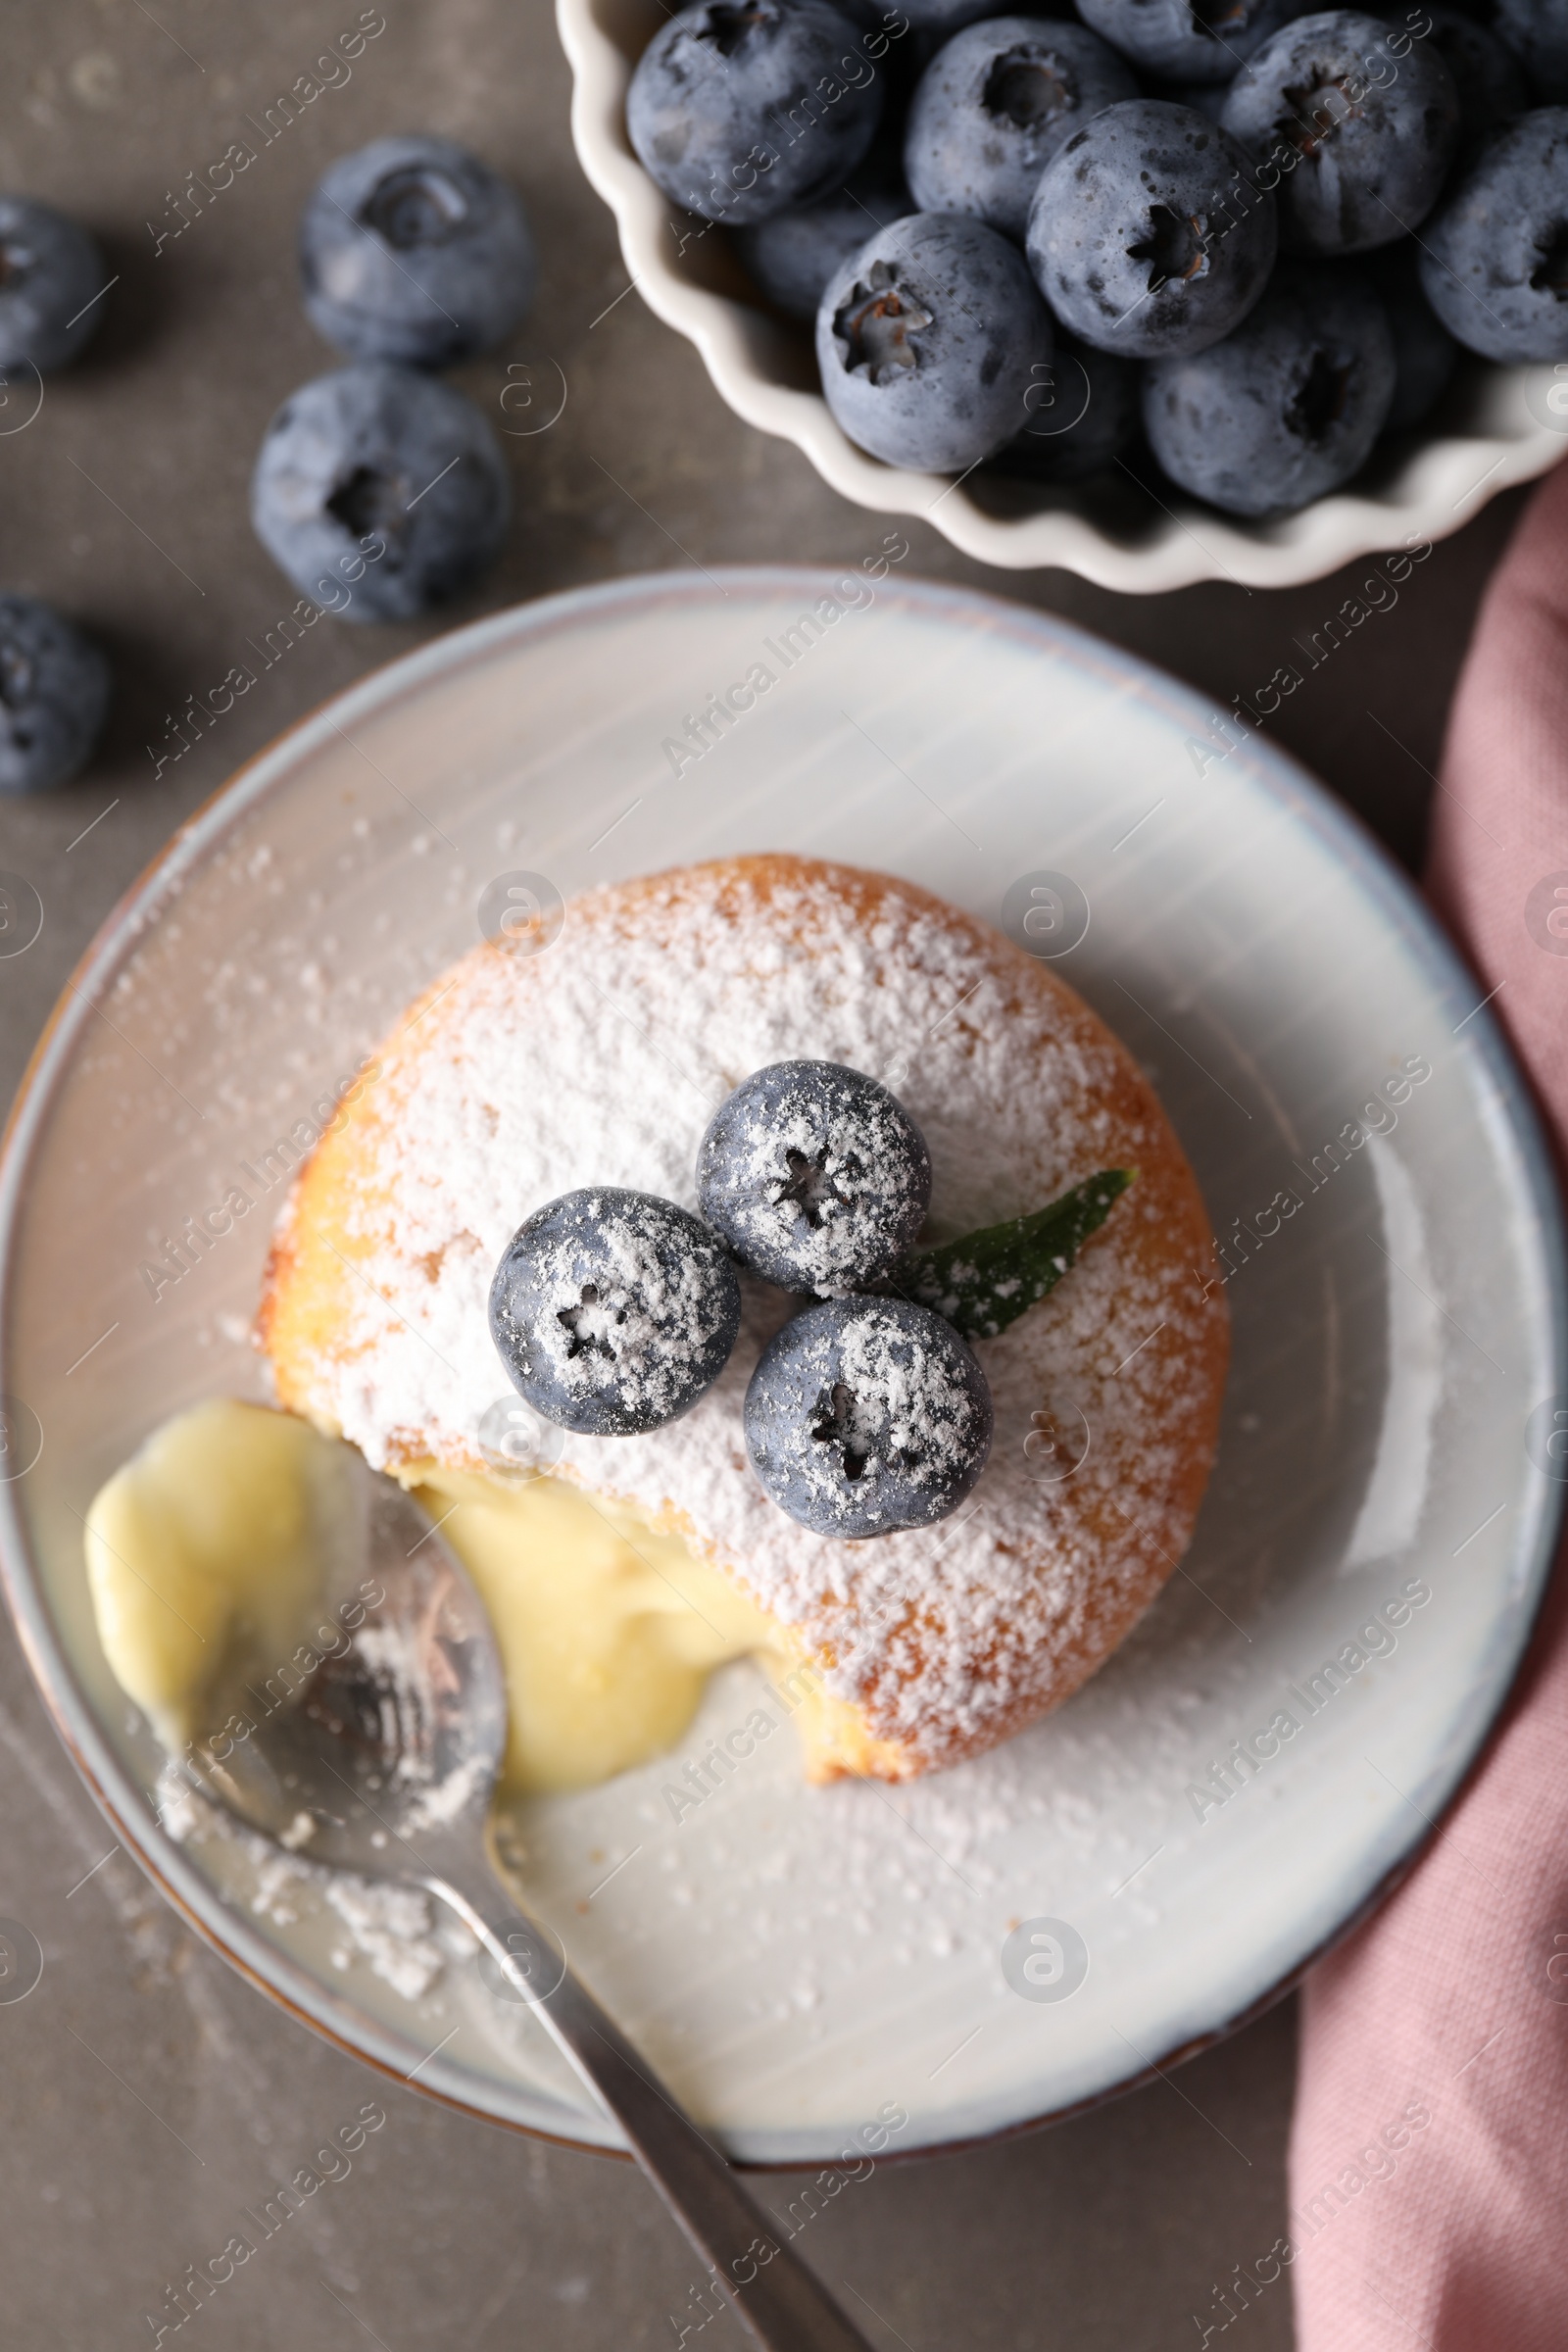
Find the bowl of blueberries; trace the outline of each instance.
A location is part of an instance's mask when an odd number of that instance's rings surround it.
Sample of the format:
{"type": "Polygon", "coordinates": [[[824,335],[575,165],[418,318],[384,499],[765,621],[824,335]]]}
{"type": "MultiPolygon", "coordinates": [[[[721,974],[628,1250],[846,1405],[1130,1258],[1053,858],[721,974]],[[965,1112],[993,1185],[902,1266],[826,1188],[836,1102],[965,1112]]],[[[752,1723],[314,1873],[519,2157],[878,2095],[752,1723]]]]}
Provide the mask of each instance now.
{"type": "Polygon", "coordinates": [[[673,12],[653,0],[557,0],[574,81],[573,133],[587,175],[615,213],[629,273],[657,314],[696,342],[719,393],[749,423],[796,442],[839,493],[873,511],[923,514],[965,554],[1011,569],[1059,564],[1115,590],[1165,590],[1211,577],[1270,587],[1315,578],[1377,549],[1420,546],[1460,526],[1494,490],[1545,471],[1568,436],[1568,4],[1563,0],[1472,0],[1323,12],[1304,0],[1045,0],[1003,15],[987,0],[706,0],[673,12]]]}

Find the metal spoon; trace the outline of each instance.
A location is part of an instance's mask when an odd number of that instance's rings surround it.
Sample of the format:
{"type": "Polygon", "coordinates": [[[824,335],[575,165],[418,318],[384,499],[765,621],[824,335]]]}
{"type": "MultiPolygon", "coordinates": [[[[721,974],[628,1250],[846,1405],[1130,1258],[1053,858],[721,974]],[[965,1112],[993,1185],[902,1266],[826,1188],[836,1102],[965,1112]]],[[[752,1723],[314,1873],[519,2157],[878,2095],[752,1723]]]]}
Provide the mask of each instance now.
{"type": "Polygon", "coordinates": [[[486,1613],[470,1582],[417,1504],[346,1446],[332,1446],[349,1489],[336,1527],[360,1557],[334,1563],[334,1584],[367,1572],[384,1592],[337,1655],[219,1761],[201,1749],[197,1784],[253,1831],[322,1865],[419,1887],[457,1913],[623,2131],[636,2158],[698,2253],[718,2275],[753,2340],[774,2352],[868,2352],[864,2339],[784,2243],[726,2164],[570,1969],[559,1939],[503,1893],[488,1853],[487,1821],[508,1729],[501,1663],[486,1613]]]}

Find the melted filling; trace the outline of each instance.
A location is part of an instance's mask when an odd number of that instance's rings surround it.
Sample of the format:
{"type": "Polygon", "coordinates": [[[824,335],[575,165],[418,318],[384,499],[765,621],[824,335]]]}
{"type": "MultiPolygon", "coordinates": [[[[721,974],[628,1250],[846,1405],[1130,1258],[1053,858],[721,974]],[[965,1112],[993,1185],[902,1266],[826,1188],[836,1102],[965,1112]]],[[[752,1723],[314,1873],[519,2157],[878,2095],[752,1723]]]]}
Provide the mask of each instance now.
{"type": "MultiPolygon", "coordinates": [[[[335,1455],[304,1422],[261,1407],[216,1399],[169,1421],[99,1493],[87,1517],[86,1553],[91,1595],[106,1658],[117,1680],[172,1749],[220,1734],[232,1706],[287,1694],[299,1678],[297,1653],[342,1642],[337,1624],[352,1623],[354,1580],[375,1564],[345,1559],[348,1497],[335,1455]]],[[[426,1463],[403,1474],[475,1583],[495,1630],[509,1691],[510,1731],[499,1790],[503,1798],[592,1787],[677,1744],[698,1710],[708,1676],[726,1661],[757,1652],[781,1670],[772,1624],[719,1572],[631,1513],[545,1476],[514,1485],[426,1463]]],[[[801,1714],[815,1721],[814,1694],[801,1714]]]]}
{"type": "Polygon", "coordinates": [[[771,1624],[719,1571],[696,1559],[679,1539],[655,1532],[625,1508],[591,1498],[562,1481],[542,1476],[514,1487],[431,1465],[408,1482],[436,1521],[456,1502],[441,1531],[478,1588],[500,1645],[509,1695],[509,1741],[501,1785],[503,1793],[540,1793],[594,1786],[675,1746],[698,1710],[709,1674],[737,1657],[769,1650],[771,1624]]]}
{"type": "Polygon", "coordinates": [[[146,1714],[166,1745],[176,1748],[220,1729],[237,1692],[254,1678],[260,1690],[282,1675],[322,1615],[336,1538],[347,1523],[348,1498],[334,1457],[306,1424],[284,1415],[220,1398],[196,1407],[164,1424],[97,1494],[87,1517],[85,1547],[90,1592],[104,1653],[121,1687],[146,1714]]]}

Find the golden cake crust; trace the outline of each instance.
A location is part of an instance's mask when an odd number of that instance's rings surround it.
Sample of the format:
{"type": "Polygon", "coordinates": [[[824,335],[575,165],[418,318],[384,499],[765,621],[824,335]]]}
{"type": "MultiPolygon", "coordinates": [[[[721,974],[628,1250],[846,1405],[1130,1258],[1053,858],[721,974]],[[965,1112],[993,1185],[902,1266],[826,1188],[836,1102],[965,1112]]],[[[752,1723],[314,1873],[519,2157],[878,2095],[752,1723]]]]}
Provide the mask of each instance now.
{"type": "Polygon", "coordinates": [[[964,1511],[933,1529],[857,1543],[808,1535],[765,1500],[744,1457],[739,1407],[758,1348],[788,1309],[780,1295],[752,1284],[732,1365],[693,1413],[643,1440],[568,1440],[557,1474],[641,1509],[726,1572],[780,1626],[780,1647],[825,1677],[813,1713],[813,1769],[899,1779],[980,1752],[1069,1696],[1122,1642],[1186,1549],[1213,1458],[1228,1351],[1227,1309],[1211,1281],[1210,1225],[1191,1170],[1149,1082],[1103,1023],[1059,977],[983,923],[904,880],[783,855],[715,861],[596,891],[570,903],[561,939],[537,956],[483,942],[411,1006],[377,1056],[372,1080],[323,1135],[300,1174],[271,1254],[259,1328],[282,1402],[407,1477],[422,1462],[484,1470],[477,1422],[507,1388],[482,1311],[491,1270],[513,1229],[545,1200],[584,1183],[629,1184],[694,1204],[695,1148],[717,1101],[755,1066],[793,1056],[839,1059],[884,1077],[921,1125],[933,1153],[932,1239],[1029,1211],[1102,1168],[1136,1165],[1139,1178],[1054,1293],[978,1349],[998,1406],[993,1456],[964,1511]]]}

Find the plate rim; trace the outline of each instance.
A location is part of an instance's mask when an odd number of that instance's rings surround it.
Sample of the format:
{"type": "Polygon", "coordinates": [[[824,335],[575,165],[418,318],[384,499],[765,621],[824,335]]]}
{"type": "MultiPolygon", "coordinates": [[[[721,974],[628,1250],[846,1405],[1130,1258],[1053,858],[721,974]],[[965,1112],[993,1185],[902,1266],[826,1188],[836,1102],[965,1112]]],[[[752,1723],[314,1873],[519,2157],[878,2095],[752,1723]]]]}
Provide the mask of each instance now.
{"type": "MultiPolygon", "coordinates": [[[[821,592],[843,569],[822,564],[717,566],[709,578],[672,570],[632,574],[526,601],[439,635],[365,674],[280,730],[198,805],[119,897],[74,965],[29,1055],[0,1137],[0,1386],[11,1358],[12,1260],[31,1156],[102,984],[192,868],[288,774],[357,712],[377,707],[513,642],[539,641],[636,606],[710,605],[730,587],[759,596],[810,582],[821,592]]],[[[427,2066],[414,2042],[322,1984],[304,1964],[261,1935],[146,1810],[146,1795],[108,1741],[56,1627],[21,1523],[16,1481],[0,1485],[0,1584],[32,1682],[63,1746],[117,1837],[177,1913],[247,1981],[335,2046],[446,2106],[564,2147],[629,2160],[625,2149],[564,2132],[472,2095],[470,2071],[427,2066]]],[[[1085,2097],[988,2129],[889,2151],[878,2161],[906,2163],[996,2144],[1092,2111],[1230,2036],[1280,2001],[1379,1908],[1416,1866],[1486,1757],[1531,1644],[1556,1553],[1568,1489],[1546,1495],[1510,1650],[1502,1651],[1494,1690],[1450,1725],[1435,1768],[1442,1787],[1437,1820],[1424,1822],[1343,1920],[1259,1994],[1199,2034],[1187,2036],[1085,2097]]],[[[1250,784],[1336,848],[1439,994],[1474,976],[1416,886],[1363,820],[1261,730],[1241,746],[1250,784]]],[[[1061,655],[1098,680],[1119,682],[1201,738],[1210,713],[1199,689],[1076,623],[987,590],[904,575],[879,582],[879,600],[1013,638],[1035,652],[1061,655]]],[[[1568,1385],[1568,1262],[1555,1166],[1531,1085],[1489,1003],[1470,1015],[1466,1054],[1479,1053],[1503,1107],[1537,1223],[1548,1280],[1539,1310],[1559,1385],[1568,1385]]],[[[740,2170],[785,2173],[821,2169],[822,2157],[730,2155],[740,2170]]]]}

